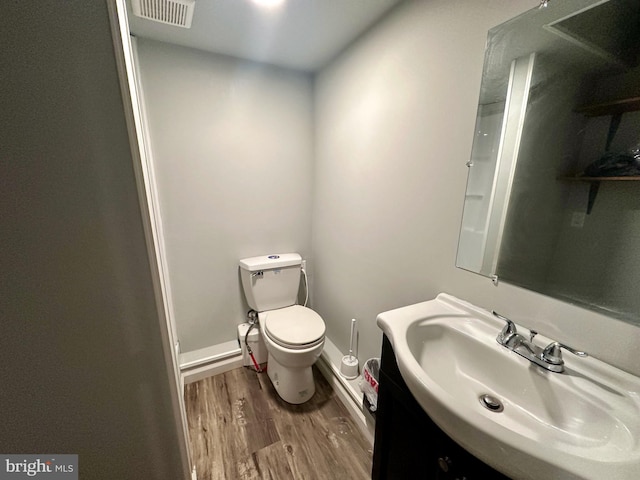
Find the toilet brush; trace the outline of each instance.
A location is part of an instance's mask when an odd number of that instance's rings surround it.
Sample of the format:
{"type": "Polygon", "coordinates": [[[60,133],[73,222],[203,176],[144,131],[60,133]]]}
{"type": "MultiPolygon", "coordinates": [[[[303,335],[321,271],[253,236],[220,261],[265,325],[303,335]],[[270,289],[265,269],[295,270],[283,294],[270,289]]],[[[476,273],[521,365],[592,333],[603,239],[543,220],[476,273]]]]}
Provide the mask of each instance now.
{"type": "Polygon", "coordinates": [[[341,364],[340,373],[345,379],[351,380],[357,378],[358,374],[358,359],[353,354],[353,346],[356,320],[352,318],[351,323],[351,329],[350,342],[349,355],[343,356],[341,364]]]}

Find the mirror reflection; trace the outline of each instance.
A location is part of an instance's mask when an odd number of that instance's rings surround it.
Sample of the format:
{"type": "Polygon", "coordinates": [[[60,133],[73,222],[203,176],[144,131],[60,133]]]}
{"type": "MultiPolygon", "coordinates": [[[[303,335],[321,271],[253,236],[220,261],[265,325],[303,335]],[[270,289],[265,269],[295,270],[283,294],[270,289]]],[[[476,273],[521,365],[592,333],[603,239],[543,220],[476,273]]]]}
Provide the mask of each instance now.
{"type": "Polygon", "coordinates": [[[536,8],[489,31],[479,105],[459,242],[456,266],[639,324],[640,298],[636,292],[640,276],[640,141],[640,3],[635,0],[551,0],[546,8],[536,8]]]}

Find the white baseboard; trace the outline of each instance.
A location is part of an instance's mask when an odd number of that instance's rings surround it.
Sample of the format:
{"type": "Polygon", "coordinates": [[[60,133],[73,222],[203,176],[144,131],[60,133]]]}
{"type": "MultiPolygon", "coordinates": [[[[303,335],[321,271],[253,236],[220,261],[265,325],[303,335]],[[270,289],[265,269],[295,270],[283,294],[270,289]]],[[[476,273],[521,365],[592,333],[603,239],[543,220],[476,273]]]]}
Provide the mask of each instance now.
{"type": "Polygon", "coordinates": [[[316,365],[325,378],[331,386],[354,420],[367,440],[373,445],[375,432],[375,422],[373,417],[366,409],[363,404],[363,394],[358,385],[360,376],[353,380],[346,380],[340,373],[340,366],[342,359],[342,354],[336,346],[326,337],[323,353],[316,365]]]}
{"type": "Polygon", "coordinates": [[[240,367],[243,363],[240,349],[238,345],[237,341],[233,340],[201,349],[180,354],[180,365],[181,377],[184,384],[192,383],[207,377],[223,373],[230,370],[240,367]]]}
{"type": "Polygon", "coordinates": [[[241,354],[241,352],[237,340],[232,340],[230,341],[214,345],[200,349],[187,352],[181,353],[179,357],[180,367],[181,371],[192,368],[217,362],[221,360],[241,354]]]}
{"type": "Polygon", "coordinates": [[[224,373],[226,372],[243,366],[242,355],[238,355],[217,361],[213,363],[181,371],[181,375],[185,385],[191,383],[195,382],[208,377],[224,373]]]}

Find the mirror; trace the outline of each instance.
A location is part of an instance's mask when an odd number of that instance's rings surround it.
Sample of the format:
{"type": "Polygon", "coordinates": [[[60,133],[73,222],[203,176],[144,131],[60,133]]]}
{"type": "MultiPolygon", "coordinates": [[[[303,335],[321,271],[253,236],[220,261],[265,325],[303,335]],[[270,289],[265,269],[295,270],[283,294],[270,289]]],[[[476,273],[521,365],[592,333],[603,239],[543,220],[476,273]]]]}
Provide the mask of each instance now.
{"type": "Polygon", "coordinates": [[[474,139],[456,262],[458,267],[632,322],[640,325],[640,295],[636,294],[640,278],[640,51],[640,3],[635,0],[550,0],[546,7],[535,8],[489,31],[474,139]]]}

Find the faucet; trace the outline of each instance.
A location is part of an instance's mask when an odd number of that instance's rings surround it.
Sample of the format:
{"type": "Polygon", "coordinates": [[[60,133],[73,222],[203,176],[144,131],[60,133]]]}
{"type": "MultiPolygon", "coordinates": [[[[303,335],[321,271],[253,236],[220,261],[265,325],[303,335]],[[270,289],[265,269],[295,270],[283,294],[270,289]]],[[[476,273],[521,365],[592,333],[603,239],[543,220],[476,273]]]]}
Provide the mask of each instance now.
{"type": "Polygon", "coordinates": [[[542,348],[534,344],[533,340],[537,333],[534,329],[529,331],[529,339],[518,333],[515,324],[509,319],[501,315],[495,311],[491,311],[494,316],[506,322],[506,324],[496,338],[498,343],[520,355],[535,364],[552,372],[561,373],[564,371],[564,361],[562,357],[562,348],[580,357],[588,357],[587,353],[575,349],[556,341],[552,342],[544,348],[542,348]]]}
{"type": "Polygon", "coordinates": [[[492,311],[492,314],[498,318],[506,322],[506,324],[500,333],[497,338],[498,343],[505,345],[512,341],[512,339],[517,335],[517,329],[514,323],[509,319],[499,314],[495,311],[492,311]]]}

